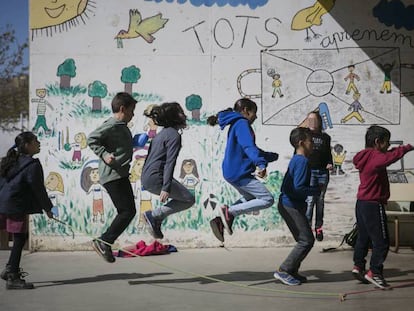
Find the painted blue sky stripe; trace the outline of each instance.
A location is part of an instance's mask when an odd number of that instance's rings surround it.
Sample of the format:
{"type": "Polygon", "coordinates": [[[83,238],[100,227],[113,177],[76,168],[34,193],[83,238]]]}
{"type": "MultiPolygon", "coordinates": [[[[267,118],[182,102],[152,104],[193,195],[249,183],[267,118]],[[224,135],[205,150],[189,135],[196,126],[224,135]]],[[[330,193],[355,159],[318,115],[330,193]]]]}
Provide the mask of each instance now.
{"type": "Polygon", "coordinates": [[[144,1],[160,3],[162,2],[173,3],[184,4],[188,2],[192,5],[196,7],[204,6],[211,7],[215,5],[222,7],[228,5],[233,7],[242,6],[240,5],[248,6],[252,9],[255,9],[259,7],[265,6],[269,0],[146,0],[144,1]]]}

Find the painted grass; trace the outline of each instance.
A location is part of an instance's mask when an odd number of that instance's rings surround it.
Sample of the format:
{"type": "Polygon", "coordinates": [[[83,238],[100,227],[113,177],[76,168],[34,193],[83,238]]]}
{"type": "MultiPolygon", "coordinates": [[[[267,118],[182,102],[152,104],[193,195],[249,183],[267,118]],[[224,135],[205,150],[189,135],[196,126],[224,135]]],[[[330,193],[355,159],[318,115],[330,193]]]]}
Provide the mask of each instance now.
{"type": "MultiPolygon", "coordinates": [[[[238,192],[222,178],[221,163],[224,152],[226,141],[224,132],[213,128],[205,128],[207,133],[202,133],[202,126],[207,126],[205,122],[209,113],[203,112],[200,121],[189,120],[188,125],[197,127],[196,133],[190,133],[190,137],[196,137],[194,147],[200,150],[197,160],[200,182],[197,186],[195,193],[196,201],[194,206],[183,212],[172,215],[163,222],[163,229],[174,230],[198,230],[206,232],[210,230],[209,223],[210,219],[215,216],[215,212],[209,204],[206,209],[203,204],[210,194],[214,194],[217,208],[225,204],[231,204],[239,198],[238,192]]],[[[98,222],[93,222],[92,207],[92,196],[87,196],[83,191],[78,198],[74,193],[66,192],[70,197],[69,202],[60,205],[59,210],[61,220],[73,227],[75,235],[81,233],[93,236],[98,236],[107,229],[115,216],[116,211],[109,199],[104,199],[104,208],[105,212],[104,223],[100,223],[100,218],[98,214],[98,222]]],[[[70,98],[83,94],[83,99],[86,90],[79,86],[63,91],[59,89],[58,85],[48,86],[50,94],[62,97],[60,103],[62,111],[70,110],[69,117],[86,121],[93,117],[103,118],[111,113],[107,107],[100,113],[92,113],[90,102],[80,98],[70,98]]],[[[242,215],[236,218],[233,227],[247,231],[267,231],[277,227],[282,220],[275,205],[270,208],[260,211],[259,215],[242,215]]],[[[54,235],[71,236],[70,230],[62,224],[48,222],[47,217],[40,215],[34,215],[32,232],[36,235],[54,235]]],[[[88,159],[87,157],[82,157],[82,162],[75,163],[66,159],[71,158],[71,153],[63,150],[50,153],[57,161],[60,168],[71,171],[79,170],[88,159]]],[[[280,172],[270,172],[265,182],[266,186],[274,196],[277,203],[283,177],[280,172]]],[[[126,230],[127,235],[135,235],[146,229],[138,226],[139,215],[137,215],[126,230]]],[[[155,102],[161,99],[159,95],[134,93],[134,97],[141,101],[150,101],[155,102]]],[[[103,103],[103,107],[109,106],[109,99],[113,97],[108,95],[103,103]]],[[[153,200],[153,207],[159,206],[160,203],[156,195],[153,200]]],[[[80,191],[73,181],[70,191],[80,191]]],[[[55,132],[51,136],[56,137],[55,132]]]]}
{"type": "Polygon", "coordinates": [[[61,89],[58,83],[53,83],[55,84],[47,84],[46,87],[48,95],[49,96],[53,95],[61,97],[62,96],[76,96],[80,94],[87,94],[87,87],[79,85],[79,84],[66,89],[61,89]]]}

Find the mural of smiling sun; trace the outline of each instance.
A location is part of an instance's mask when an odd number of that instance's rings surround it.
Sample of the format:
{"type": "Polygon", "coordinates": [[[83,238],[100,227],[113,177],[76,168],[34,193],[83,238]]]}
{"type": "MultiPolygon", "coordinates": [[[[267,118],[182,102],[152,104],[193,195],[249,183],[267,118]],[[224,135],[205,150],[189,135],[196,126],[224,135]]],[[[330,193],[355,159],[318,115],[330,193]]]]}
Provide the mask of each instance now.
{"type": "Polygon", "coordinates": [[[93,1],[89,0],[37,0],[35,1],[30,1],[30,9],[29,7],[30,17],[29,26],[32,31],[32,40],[34,35],[38,30],[42,34],[45,32],[47,36],[52,35],[55,31],[69,30],[69,24],[71,27],[80,23],[72,20],[80,18],[84,24],[85,22],[83,16],[89,17],[85,11],[88,11],[88,7],[92,6],[93,1]]]}

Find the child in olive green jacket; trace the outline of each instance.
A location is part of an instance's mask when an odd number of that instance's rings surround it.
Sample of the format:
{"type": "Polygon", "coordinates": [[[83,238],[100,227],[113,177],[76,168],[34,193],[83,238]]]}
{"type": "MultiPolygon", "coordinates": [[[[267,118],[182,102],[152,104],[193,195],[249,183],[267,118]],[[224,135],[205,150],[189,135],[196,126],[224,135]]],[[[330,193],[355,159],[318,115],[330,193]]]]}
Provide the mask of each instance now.
{"type": "Polygon", "coordinates": [[[112,99],[112,106],[113,116],[107,120],[100,126],[90,134],[87,141],[90,148],[100,159],[98,168],[100,177],[100,182],[107,191],[118,213],[109,227],[98,239],[93,240],[93,249],[108,262],[114,262],[115,258],[112,253],[111,245],[118,238],[131,222],[136,213],[133,191],[129,179],[129,172],[133,151],[132,135],[127,125],[134,115],[135,106],[137,101],[128,93],[120,92],[112,99]]]}

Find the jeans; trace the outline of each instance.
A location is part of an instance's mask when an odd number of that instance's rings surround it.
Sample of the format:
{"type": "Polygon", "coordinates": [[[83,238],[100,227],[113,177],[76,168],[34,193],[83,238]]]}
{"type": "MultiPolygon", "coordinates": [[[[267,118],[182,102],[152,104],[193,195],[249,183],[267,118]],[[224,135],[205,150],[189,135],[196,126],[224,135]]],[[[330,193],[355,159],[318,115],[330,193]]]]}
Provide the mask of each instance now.
{"type": "Polygon", "coordinates": [[[238,182],[234,182],[230,184],[243,196],[229,207],[229,212],[234,216],[240,215],[259,210],[267,208],[273,205],[274,201],[274,197],[264,185],[264,184],[255,178],[244,178],[238,182]]]}
{"type": "Polygon", "coordinates": [[[107,191],[118,213],[105,233],[102,234],[101,239],[106,242],[113,244],[115,241],[123,232],[128,226],[134,217],[136,213],[135,203],[133,191],[129,179],[126,177],[106,183],[103,186],[107,191]]]}
{"type": "Polygon", "coordinates": [[[319,196],[308,196],[307,201],[307,207],[306,216],[312,228],[312,220],[314,207],[316,204],[315,228],[320,228],[323,226],[324,208],[324,199],[327,188],[329,181],[329,174],[328,170],[324,169],[312,169],[311,171],[310,186],[315,186],[319,185],[321,188],[321,192],[319,196]]]}
{"type": "Polygon", "coordinates": [[[279,200],[278,209],[280,214],[285,221],[294,238],[297,243],[287,257],[284,262],[280,265],[280,269],[289,273],[290,274],[298,272],[301,264],[312,248],[315,240],[311,228],[305,215],[306,207],[301,208],[291,207],[285,207],[279,200]]]}
{"type": "Polygon", "coordinates": [[[387,223],[387,218],[384,205],[377,202],[357,200],[356,207],[356,214],[358,233],[356,244],[354,248],[354,254],[353,258],[355,266],[365,269],[366,262],[365,258],[368,252],[370,241],[372,242],[372,251],[370,263],[370,269],[375,274],[382,274],[383,270],[383,264],[387,256],[389,249],[389,237],[387,223]]]}
{"type": "MultiPolygon", "coordinates": [[[[187,188],[177,181],[178,180],[173,179],[171,185],[168,202],[160,207],[153,210],[152,212],[152,216],[157,219],[161,221],[170,215],[187,209],[194,205],[195,201],[195,197],[187,188]]],[[[162,180],[155,179],[157,180],[149,180],[145,186],[145,190],[158,195],[161,193],[162,187],[162,180]]]]}

